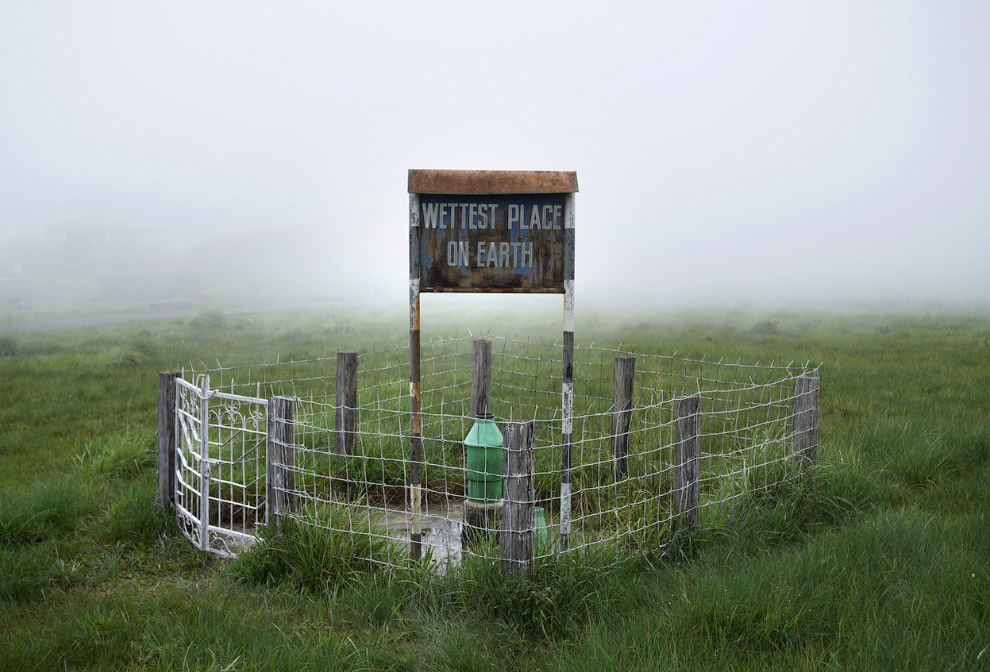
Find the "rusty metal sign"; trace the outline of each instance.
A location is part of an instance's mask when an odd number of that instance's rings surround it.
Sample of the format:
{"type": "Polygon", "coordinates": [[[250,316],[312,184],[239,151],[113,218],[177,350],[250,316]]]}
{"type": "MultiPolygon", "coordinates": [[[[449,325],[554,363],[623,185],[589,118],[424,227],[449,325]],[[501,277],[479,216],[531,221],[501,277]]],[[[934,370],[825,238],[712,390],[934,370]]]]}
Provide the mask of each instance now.
{"type": "Polygon", "coordinates": [[[565,293],[566,266],[573,266],[573,194],[577,189],[574,173],[490,171],[410,171],[411,223],[416,230],[410,238],[411,277],[419,279],[419,292],[510,292],[565,293]]]}
{"type": "Polygon", "coordinates": [[[409,170],[409,197],[410,397],[409,498],[412,523],[410,534],[410,556],[415,560],[421,558],[422,540],[420,521],[423,504],[423,464],[420,327],[420,294],[424,292],[493,292],[558,293],[563,295],[561,418],[560,544],[566,550],[570,534],[571,490],[571,457],[573,438],[574,267],[574,206],[577,181],[575,172],[409,170]]]}
{"type": "Polygon", "coordinates": [[[419,243],[420,291],[522,291],[563,292],[564,268],[564,195],[558,194],[505,196],[421,195],[420,200],[420,238],[419,243]]]}

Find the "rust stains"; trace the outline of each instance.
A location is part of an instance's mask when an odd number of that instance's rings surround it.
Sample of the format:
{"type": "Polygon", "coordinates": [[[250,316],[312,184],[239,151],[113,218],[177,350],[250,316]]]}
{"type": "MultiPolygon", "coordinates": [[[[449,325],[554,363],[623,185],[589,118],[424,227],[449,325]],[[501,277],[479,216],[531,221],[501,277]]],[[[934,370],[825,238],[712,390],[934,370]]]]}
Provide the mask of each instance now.
{"type": "Polygon", "coordinates": [[[573,193],[578,191],[576,172],[570,171],[508,171],[486,170],[432,170],[410,169],[408,175],[408,193],[481,195],[494,194],[538,194],[573,193]]]}
{"type": "Polygon", "coordinates": [[[564,293],[565,251],[568,239],[573,241],[573,230],[565,227],[567,193],[523,194],[514,193],[475,195],[422,194],[419,198],[420,216],[416,249],[412,250],[413,266],[419,271],[419,292],[531,292],[564,293]]]}

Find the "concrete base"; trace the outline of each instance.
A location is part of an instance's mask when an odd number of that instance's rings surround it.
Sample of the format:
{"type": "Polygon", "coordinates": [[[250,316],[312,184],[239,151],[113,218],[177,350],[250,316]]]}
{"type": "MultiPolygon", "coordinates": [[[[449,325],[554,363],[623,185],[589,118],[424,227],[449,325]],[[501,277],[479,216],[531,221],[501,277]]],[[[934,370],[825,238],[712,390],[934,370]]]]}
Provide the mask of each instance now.
{"type": "Polygon", "coordinates": [[[464,514],[462,530],[462,548],[467,549],[473,549],[485,544],[497,544],[501,520],[502,502],[481,503],[464,500],[464,514]]]}

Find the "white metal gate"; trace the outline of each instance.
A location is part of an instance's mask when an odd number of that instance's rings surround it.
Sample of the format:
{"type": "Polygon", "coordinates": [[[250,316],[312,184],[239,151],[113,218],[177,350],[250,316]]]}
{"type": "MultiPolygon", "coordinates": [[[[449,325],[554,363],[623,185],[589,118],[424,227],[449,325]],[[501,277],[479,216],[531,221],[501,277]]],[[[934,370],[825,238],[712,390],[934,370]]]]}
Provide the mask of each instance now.
{"type": "Polygon", "coordinates": [[[210,389],[209,375],[202,375],[192,383],[176,377],[175,415],[177,431],[175,473],[175,507],[179,528],[198,548],[229,557],[237,555],[241,549],[254,541],[256,528],[265,519],[265,459],[267,428],[267,401],[261,398],[244,396],[210,389]]]}

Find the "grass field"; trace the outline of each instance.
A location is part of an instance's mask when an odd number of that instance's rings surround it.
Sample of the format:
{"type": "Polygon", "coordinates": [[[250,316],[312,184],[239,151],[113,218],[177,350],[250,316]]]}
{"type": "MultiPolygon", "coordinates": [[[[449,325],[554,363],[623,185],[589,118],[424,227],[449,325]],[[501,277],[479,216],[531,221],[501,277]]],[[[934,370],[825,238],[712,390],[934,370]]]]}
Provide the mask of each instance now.
{"type": "MultiPolygon", "coordinates": [[[[820,465],[813,477],[751,504],[728,524],[677,540],[662,556],[642,556],[608,569],[594,557],[542,566],[529,584],[508,583],[487,562],[470,562],[451,578],[430,578],[415,568],[388,574],[366,570],[343,540],[314,532],[232,562],[196,552],[177,533],[174,522],[154,510],[157,371],[200,360],[247,363],[318,356],[406,339],[402,316],[305,314],[234,318],[210,312],[187,320],[0,337],[0,669],[258,670],[273,669],[616,669],[990,669],[990,316],[780,314],[762,315],[642,317],[624,322],[588,316],[578,326],[578,339],[640,352],[673,351],[755,360],[821,361],[820,465]]],[[[464,332],[453,323],[435,327],[447,336],[464,332]]]]}

